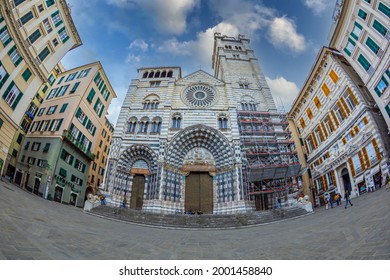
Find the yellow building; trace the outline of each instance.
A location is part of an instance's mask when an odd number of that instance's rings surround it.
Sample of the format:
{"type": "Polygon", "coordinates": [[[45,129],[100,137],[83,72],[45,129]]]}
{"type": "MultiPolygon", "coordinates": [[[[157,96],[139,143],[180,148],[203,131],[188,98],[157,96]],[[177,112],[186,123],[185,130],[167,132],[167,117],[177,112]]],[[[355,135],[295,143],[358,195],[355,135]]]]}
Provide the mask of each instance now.
{"type": "Polygon", "coordinates": [[[303,181],[306,191],[311,190],[316,205],[323,205],[325,195],[345,194],[346,189],[354,196],[367,192],[367,184],[373,184],[379,188],[383,183],[383,179],[388,173],[387,162],[389,153],[386,149],[386,143],[388,139],[386,135],[387,128],[377,109],[374,109],[374,100],[366,88],[360,86],[362,81],[342,54],[332,49],[323,47],[319,54],[309,75],[292,106],[289,116],[298,152],[302,165],[306,167],[307,178],[303,181]]]}
{"type": "Polygon", "coordinates": [[[112,137],[114,131],[114,127],[106,117],[105,123],[102,127],[97,140],[98,145],[96,145],[94,152],[95,158],[91,165],[89,172],[88,179],[88,184],[87,193],[90,192],[96,194],[100,186],[103,182],[107,161],[108,156],[110,148],[112,137]]]}
{"type": "MultiPolygon", "coordinates": [[[[20,0],[8,1],[0,0],[0,120],[0,171],[3,176],[6,159],[11,160],[7,155],[12,155],[11,143],[22,123],[25,113],[39,89],[48,79],[52,70],[68,51],[81,45],[81,41],[71,17],[69,8],[65,0],[39,0],[20,0]]],[[[15,136],[17,141],[20,136],[15,136]]]]}
{"type": "Polygon", "coordinates": [[[19,156],[15,178],[15,183],[40,196],[62,203],[82,207],[84,203],[88,180],[88,173],[91,164],[96,158],[94,152],[99,144],[100,132],[106,124],[106,114],[111,101],[116,95],[99,61],[60,73],[37,113],[25,138],[23,146],[19,156]]]}
{"type": "Polygon", "coordinates": [[[42,103],[46,95],[50,90],[56,79],[58,75],[64,71],[64,69],[61,63],[60,63],[55,66],[48,78],[49,81],[44,83],[33,98],[25,113],[16,133],[15,133],[8,152],[7,161],[5,162],[4,171],[5,177],[9,178],[13,180],[15,174],[17,161],[17,157],[20,152],[23,141],[26,134],[32,122],[38,111],[38,109],[42,103]]]}

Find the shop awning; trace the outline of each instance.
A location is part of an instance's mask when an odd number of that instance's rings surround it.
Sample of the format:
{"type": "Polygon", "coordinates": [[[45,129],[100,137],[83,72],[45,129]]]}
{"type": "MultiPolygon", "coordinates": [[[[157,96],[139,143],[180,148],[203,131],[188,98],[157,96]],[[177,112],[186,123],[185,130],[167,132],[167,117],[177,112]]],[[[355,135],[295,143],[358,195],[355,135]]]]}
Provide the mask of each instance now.
{"type": "Polygon", "coordinates": [[[371,169],[371,175],[373,175],[377,174],[380,170],[380,164],[377,164],[376,166],[371,169]]]}
{"type": "Polygon", "coordinates": [[[365,174],[361,175],[355,179],[355,183],[358,184],[364,180],[364,175],[365,174]]]}

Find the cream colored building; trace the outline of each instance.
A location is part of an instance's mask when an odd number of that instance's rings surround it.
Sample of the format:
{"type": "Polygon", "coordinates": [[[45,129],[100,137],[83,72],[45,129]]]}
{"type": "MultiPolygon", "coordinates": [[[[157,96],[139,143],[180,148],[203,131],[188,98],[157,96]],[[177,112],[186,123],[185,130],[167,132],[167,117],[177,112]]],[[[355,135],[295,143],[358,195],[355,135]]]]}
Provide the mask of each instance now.
{"type": "Polygon", "coordinates": [[[90,165],[95,158],[94,152],[98,143],[99,133],[106,122],[106,115],[109,104],[116,95],[100,63],[96,62],[69,70],[60,74],[40,107],[36,116],[25,139],[22,150],[19,156],[19,161],[16,172],[22,179],[21,184],[24,188],[48,199],[63,203],[83,207],[90,165]]]}
{"type": "Polygon", "coordinates": [[[10,147],[15,134],[19,129],[26,111],[37,92],[43,83],[47,82],[52,70],[68,51],[81,45],[81,41],[71,17],[69,8],[65,0],[39,0],[20,0],[8,1],[0,0],[0,7],[0,125],[0,172],[4,174],[4,165],[8,154],[12,154],[10,147]]]}
{"type": "Polygon", "coordinates": [[[44,83],[33,98],[24,115],[17,131],[14,135],[8,154],[7,159],[5,163],[4,170],[5,177],[14,180],[18,184],[20,184],[21,177],[15,177],[16,171],[17,158],[20,152],[24,138],[30,126],[38,111],[38,109],[41,105],[46,95],[50,90],[52,86],[58,75],[64,71],[64,69],[61,63],[58,63],[52,71],[48,78],[49,81],[44,83]]]}
{"type": "Polygon", "coordinates": [[[88,175],[88,184],[87,193],[90,192],[96,194],[99,188],[103,182],[108,156],[112,139],[112,136],[114,131],[114,127],[106,117],[105,123],[101,128],[101,130],[98,135],[97,144],[94,151],[95,159],[92,163],[88,175]]]}
{"type": "Polygon", "coordinates": [[[390,4],[389,0],[345,0],[340,1],[335,11],[334,19],[335,21],[331,33],[330,47],[339,50],[346,58],[358,74],[373,97],[385,120],[390,134],[390,90],[389,86],[390,80],[390,4]]]}
{"type": "Polygon", "coordinates": [[[353,196],[366,192],[366,186],[373,181],[378,188],[382,183],[382,178],[389,172],[387,167],[389,140],[386,134],[387,126],[374,107],[375,102],[370,94],[364,87],[360,87],[361,80],[342,54],[337,51],[323,47],[319,54],[311,71],[291,109],[289,116],[293,129],[299,156],[303,167],[306,167],[307,179],[303,180],[306,185],[310,176],[310,185],[304,188],[313,192],[315,203],[318,205],[322,204],[324,195],[327,192],[333,195],[337,192],[343,195],[347,189],[351,192],[353,196]]]}

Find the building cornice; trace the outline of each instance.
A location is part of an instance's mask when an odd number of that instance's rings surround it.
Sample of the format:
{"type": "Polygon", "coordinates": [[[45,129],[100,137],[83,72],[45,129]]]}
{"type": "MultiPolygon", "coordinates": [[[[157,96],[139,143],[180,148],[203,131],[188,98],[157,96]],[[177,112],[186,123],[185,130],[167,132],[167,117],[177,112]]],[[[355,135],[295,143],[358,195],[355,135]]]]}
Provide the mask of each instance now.
{"type": "Polygon", "coordinates": [[[71,18],[71,13],[70,8],[65,0],[58,0],[59,5],[60,5],[64,15],[68,23],[70,29],[73,35],[75,40],[75,44],[72,46],[71,50],[78,47],[82,45],[82,42],[78,32],[75,25],[72,16],[71,18]]]}

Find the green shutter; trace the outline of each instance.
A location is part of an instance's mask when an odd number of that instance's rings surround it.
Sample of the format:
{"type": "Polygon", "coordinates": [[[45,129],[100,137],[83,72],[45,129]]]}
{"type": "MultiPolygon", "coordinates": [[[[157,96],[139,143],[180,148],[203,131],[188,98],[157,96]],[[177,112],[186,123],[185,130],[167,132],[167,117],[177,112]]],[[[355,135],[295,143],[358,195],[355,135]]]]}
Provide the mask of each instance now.
{"type": "Polygon", "coordinates": [[[20,92],[17,97],[15,101],[13,103],[11,107],[13,109],[15,109],[23,95],[23,94],[24,93],[20,92]]]}
{"type": "Polygon", "coordinates": [[[95,136],[96,131],[96,127],[94,127],[93,130],[92,135],[95,136]]]}
{"type": "Polygon", "coordinates": [[[378,8],[378,10],[382,12],[388,17],[390,17],[390,8],[385,5],[381,2],[380,1],[378,8]]]}
{"type": "Polygon", "coordinates": [[[385,107],[387,112],[390,118],[390,105],[388,105],[385,107]]]}
{"type": "Polygon", "coordinates": [[[1,128],[4,122],[1,118],[0,121],[0,128],[1,128]]]}
{"type": "Polygon", "coordinates": [[[61,159],[65,159],[66,153],[67,153],[65,149],[63,149],[61,153],[61,157],[60,155],[61,159]]]}
{"type": "Polygon", "coordinates": [[[80,172],[84,173],[85,171],[86,165],[84,164],[82,164],[82,171],[80,172]]]}
{"type": "Polygon", "coordinates": [[[87,116],[86,115],[83,121],[83,123],[84,127],[85,125],[87,122],[87,121],[90,122],[87,116]]]}
{"type": "Polygon", "coordinates": [[[65,111],[67,107],[68,103],[66,103],[62,105],[60,112],[61,113],[65,112],[65,111]]]}
{"type": "Polygon", "coordinates": [[[379,97],[383,96],[382,95],[382,93],[377,87],[374,89],[378,96],[379,97]]]}
{"type": "Polygon", "coordinates": [[[351,52],[346,48],[344,48],[344,52],[349,56],[351,55],[351,52]]]}
{"type": "Polygon", "coordinates": [[[55,131],[59,131],[60,128],[62,124],[63,120],[64,119],[60,119],[60,121],[58,125],[58,129],[55,131]]]}
{"type": "Polygon", "coordinates": [[[371,65],[370,64],[367,60],[363,55],[359,55],[358,60],[358,61],[367,72],[368,70],[369,69],[371,65]]]}
{"type": "Polygon", "coordinates": [[[23,79],[27,82],[30,77],[31,77],[32,73],[29,68],[26,68],[26,69],[23,73],[22,75],[23,79]]]}
{"type": "Polygon", "coordinates": [[[366,45],[376,54],[377,54],[379,50],[379,47],[369,36],[366,41],[366,45]]]}
{"type": "Polygon", "coordinates": [[[375,29],[381,34],[384,36],[386,35],[387,31],[387,29],[380,23],[376,20],[374,20],[373,27],[375,29]]]}
{"type": "Polygon", "coordinates": [[[99,116],[100,118],[104,110],[104,104],[101,108],[101,109],[99,113],[99,116]]]}
{"type": "Polygon", "coordinates": [[[105,101],[107,101],[110,95],[110,92],[108,92],[108,94],[106,96],[105,101]]]}
{"type": "Polygon", "coordinates": [[[69,164],[72,165],[73,164],[74,156],[72,155],[70,155],[70,159],[69,164]]]}
{"type": "Polygon", "coordinates": [[[358,16],[365,20],[366,19],[367,13],[360,9],[359,8],[358,15],[358,16]]]}
{"type": "Polygon", "coordinates": [[[91,90],[87,98],[88,102],[91,103],[92,103],[92,101],[96,92],[94,91],[96,90],[92,89],[91,90]]]}

